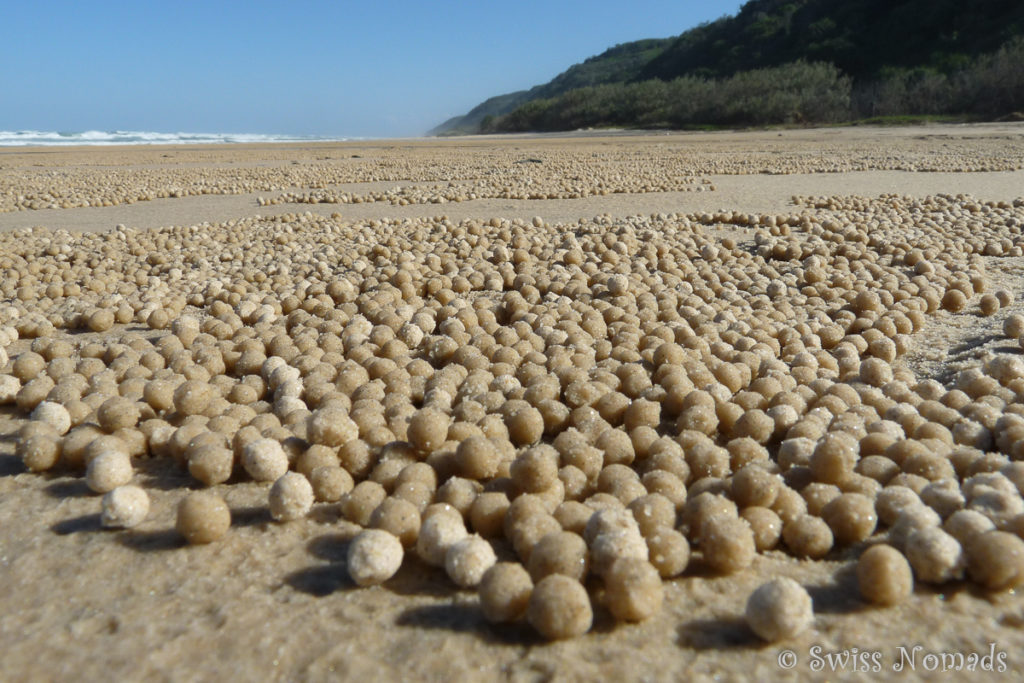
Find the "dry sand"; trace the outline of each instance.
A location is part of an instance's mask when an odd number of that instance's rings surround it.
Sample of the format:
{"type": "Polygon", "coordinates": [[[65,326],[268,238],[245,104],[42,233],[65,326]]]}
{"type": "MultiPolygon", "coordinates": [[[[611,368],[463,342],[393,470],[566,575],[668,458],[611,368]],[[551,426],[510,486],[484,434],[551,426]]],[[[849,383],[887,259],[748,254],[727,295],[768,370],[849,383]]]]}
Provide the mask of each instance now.
{"type": "MultiPolygon", "coordinates": [[[[545,644],[526,626],[493,627],[482,618],[475,593],[455,590],[443,573],[408,559],[397,577],[383,587],[356,589],[344,570],[345,545],[354,528],[338,519],[336,505],[318,505],[309,518],[283,527],[270,523],[265,487],[248,482],[222,488],[234,515],[233,529],[221,543],[185,548],[173,530],[175,506],[191,477],[173,466],[150,461],[139,469],[153,501],[150,518],[135,531],[102,531],[99,522],[99,501],[77,477],[29,475],[12,452],[19,417],[7,408],[0,425],[0,678],[4,680],[687,680],[750,680],[892,676],[902,648],[916,653],[917,671],[900,672],[907,680],[924,675],[926,653],[1006,652],[1007,673],[928,674],[931,678],[954,680],[1018,677],[1024,672],[1024,602],[1018,594],[988,595],[965,582],[935,589],[919,584],[910,602],[896,608],[872,609],[860,602],[851,569],[856,548],[834,552],[824,561],[798,561],[781,551],[768,552],[739,574],[718,578],[695,562],[682,578],[669,582],[662,613],[639,625],[617,624],[599,609],[592,633],[568,642],[545,644]],[[792,576],[810,589],[816,608],[814,627],[791,641],[765,647],[741,621],[746,598],[766,577],[792,576]],[[813,647],[821,653],[879,652],[880,674],[864,670],[875,662],[848,661],[838,674],[814,668],[813,647]],[[779,666],[784,649],[798,656],[794,669],[779,666]]],[[[969,193],[983,200],[1011,200],[1024,195],[1024,125],[994,125],[889,129],[845,129],[717,134],[511,138],[294,146],[0,150],[0,191],[21,195],[18,185],[57,171],[57,183],[76,183],[76,173],[100,170],[193,173],[203,169],[239,171],[335,163],[356,179],[379,168],[371,161],[410,158],[419,169],[438,159],[465,159],[484,168],[497,152],[512,150],[526,158],[596,158],[600,154],[674,159],[715,191],[626,193],[576,199],[537,200],[497,198],[402,206],[386,203],[256,205],[256,197],[280,194],[268,191],[158,199],[119,206],[0,212],[0,229],[40,226],[78,230],[185,225],[308,210],[356,221],[385,216],[520,217],[567,223],[601,214],[619,216],[665,212],[791,212],[791,196],[969,193]],[[968,173],[865,169],[820,174],[829,159],[860,159],[879,168],[892,150],[917,157],[921,167],[942,167],[952,151],[1007,170],[968,173]],[[792,158],[791,175],[738,174],[737,159],[792,158]]],[[[940,312],[919,335],[908,362],[923,376],[949,377],[948,363],[970,360],[1001,342],[992,334],[1006,314],[1024,310],[1020,302],[991,319],[940,312]]],[[[992,279],[1024,300],[1021,257],[991,267],[992,279]]],[[[427,173],[365,185],[332,184],[335,191],[430,184],[427,173]]],[[[743,236],[743,230],[728,225],[720,234],[743,236]]]]}

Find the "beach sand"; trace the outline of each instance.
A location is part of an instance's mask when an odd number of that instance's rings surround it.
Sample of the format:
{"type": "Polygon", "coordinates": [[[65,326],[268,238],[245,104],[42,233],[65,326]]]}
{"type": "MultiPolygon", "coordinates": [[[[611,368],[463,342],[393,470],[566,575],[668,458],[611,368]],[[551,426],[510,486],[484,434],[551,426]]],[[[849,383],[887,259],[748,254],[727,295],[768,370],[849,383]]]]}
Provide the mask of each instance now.
{"type": "MultiPolygon", "coordinates": [[[[151,495],[149,519],[133,530],[110,531],[100,528],[100,500],[77,475],[28,473],[13,452],[23,415],[8,405],[0,418],[0,679],[7,680],[548,680],[751,680],[890,676],[906,654],[917,658],[901,675],[927,675],[925,654],[1006,652],[1007,676],[1024,672],[1024,601],[1018,593],[987,593],[970,582],[954,582],[935,588],[919,583],[908,602],[888,609],[869,608],[859,598],[853,568],[861,546],[836,549],[822,561],[798,560],[779,549],[758,556],[751,567],[729,576],[717,576],[696,559],[682,577],[667,582],[662,612],[640,624],[619,624],[601,607],[587,636],[547,644],[526,624],[496,626],[485,622],[474,591],[457,590],[442,572],[408,556],[398,575],[381,587],[357,589],[345,573],[345,547],[358,528],[340,519],[336,504],[317,504],[308,518],[280,526],[270,521],[264,485],[243,481],[217,487],[234,513],[231,531],[221,542],[188,548],[174,530],[175,505],[195,480],[171,461],[141,460],[136,478],[151,495]],[[789,576],[806,586],[815,603],[814,626],[790,641],[765,645],[742,621],[746,598],[764,579],[789,576]],[[835,666],[815,656],[855,650],[879,654],[880,673],[862,659],[835,666]],[[792,667],[784,651],[797,654],[792,667]]],[[[569,224],[606,214],[797,213],[792,197],[970,194],[982,201],[1012,201],[1024,194],[1024,124],[865,128],[656,135],[521,136],[332,144],[0,150],[0,186],[12,209],[17,197],[57,187],[76,197],[121,198],[119,205],[0,212],[0,230],[44,227],[74,232],[195,225],[308,211],[353,222],[445,215],[453,219],[501,217],[569,224]],[[499,196],[432,203],[438,188],[479,183],[479,193],[495,192],[520,163],[578,172],[577,185],[622,183],[623,192],[577,198],[527,199],[499,196]],[[260,206],[257,199],[322,191],[368,198],[395,188],[411,202],[283,203],[260,206]],[[663,190],[637,191],[627,180],[637,167],[680,179],[663,190]],[[210,193],[138,201],[143,191],[179,190],[190,178],[210,193]],[[332,182],[318,189],[309,185],[329,168],[332,182]],[[760,173],[770,166],[787,174],[760,173]]],[[[988,319],[969,312],[931,315],[904,361],[921,377],[948,378],[989,351],[1018,354],[997,334],[1007,314],[1024,312],[1024,256],[989,260],[992,287],[1012,290],[1017,302],[988,319]]],[[[751,230],[732,224],[707,228],[710,235],[750,242],[751,230]]],[[[993,673],[944,673],[959,680],[990,680],[993,673]]],[[[12,356],[29,345],[23,339],[9,349],[12,356]]]]}

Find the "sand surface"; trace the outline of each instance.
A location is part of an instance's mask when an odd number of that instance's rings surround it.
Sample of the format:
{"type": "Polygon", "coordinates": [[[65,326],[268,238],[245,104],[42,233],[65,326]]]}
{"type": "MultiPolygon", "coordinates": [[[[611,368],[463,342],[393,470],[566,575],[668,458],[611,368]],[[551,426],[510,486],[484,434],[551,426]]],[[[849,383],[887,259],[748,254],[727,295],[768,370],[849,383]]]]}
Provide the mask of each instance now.
{"type": "MultiPolygon", "coordinates": [[[[770,551],[737,575],[717,577],[695,560],[682,578],[668,582],[662,613],[639,625],[618,624],[599,608],[592,633],[568,642],[544,643],[526,625],[495,627],[483,620],[474,591],[457,591],[441,572],[408,558],[398,576],[384,586],[357,590],[345,572],[345,547],[355,528],[340,519],[336,504],[318,504],[309,518],[280,527],[270,521],[264,485],[236,483],[222,491],[234,514],[233,528],[221,543],[187,548],[173,530],[175,505],[193,480],[175,466],[147,460],[136,477],[151,491],[152,512],[142,527],[124,532],[100,529],[100,501],[77,476],[28,474],[12,452],[22,415],[7,407],[0,425],[0,680],[25,680],[675,680],[866,679],[893,674],[902,648],[916,653],[917,671],[900,671],[900,679],[973,680],[1019,678],[1024,669],[1024,600],[1015,593],[990,595],[963,581],[934,589],[920,584],[908,603],[889,609],[870,609],[859,600],[852,568],[857,548],[836,550],[823,561],[798,561],[782,551],[770,551]],[[791,576],[809,588],[817,610],[813,628],[790,641],[764,646],[741,620],[746,598],[766,577],[791,576]],[[990,653],[1006,652],[1007,673],[927,672],[922,662],[925,653],[990,653]],[[814,654],[880,652],[881,673],[865,672],[865,662],[849,662],[836,673],[814,654]],[[797,655],[795,668],[779,666],[786,649],[797,655]]],[[[600,215],[718,212],[791,213],[797,196],[970,194],[982,200],[1011,201],[1024,195],[1024,125],[1003,125],[666,135],[554,136],[309,145],[21,150],[0,149],[0,194],[21,195],[42,183],[88,190],[99,173],[113,172],[123,181],[134,173],[155,188],[175,175],[270,170],[279,190],[236,188],[237,193],[161,198],[113,206],[0,212],[0,230],[38,226],[73,231],[191,225],[286,213],[339,213],[346,221],[422,216],[532,218],[566,224],[600,215]],[[297,167],[338,167],[329,191],[363,194],[399,187],[427,188],[477,180],[489,168],[512,173],[498,159],[509,154],[586,167],[589,158],[604,178],[630,174],[629,158],[654,159],[688,171],[694,188],[553,199],[484,198],[438,203],[280,204],[258,206],[257,198],[313,190],[291,171],[297,167]],[[466,163],[463,175],[439,179],[434,164],[443,159],[466,163]],[[760,174],[761,159],[784,159],[789,175],[760,174]],[[897,152],[920,170],[889,168],[886,160],[897,152]],[[974,161],[972,173],[946,167],[974,161]]],[[[936,315],[918,335],[906,362],[920,375],[948,380],[953,368],[1006,346],[996,332],[1007,314],[1024,311],[1024,258],[994,259],[989,271],[996,285],[1012,290],[1018,303],[988,320],[971,313],[936,315]]],[[[748,240],[743,228],[728,224],[710,232],[748,240]]]]}

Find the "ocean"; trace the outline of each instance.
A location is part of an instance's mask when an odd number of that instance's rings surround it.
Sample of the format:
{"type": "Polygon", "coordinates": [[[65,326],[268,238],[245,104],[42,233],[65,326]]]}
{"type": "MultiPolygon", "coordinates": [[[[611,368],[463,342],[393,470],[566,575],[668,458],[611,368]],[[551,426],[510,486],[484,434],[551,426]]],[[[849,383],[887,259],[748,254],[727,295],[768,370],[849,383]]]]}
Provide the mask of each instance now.
{"type": "Polygon", "coordinates": [[[23,130],[21,131],[0,131],[0,146],[100,145],[179,144],[256,143],[291,142],[343,141],[354,138],[323,136],[299,136],[259,134],[205,133],[165,133],[141,131],[95,131],[73,132],[23,130]]]}

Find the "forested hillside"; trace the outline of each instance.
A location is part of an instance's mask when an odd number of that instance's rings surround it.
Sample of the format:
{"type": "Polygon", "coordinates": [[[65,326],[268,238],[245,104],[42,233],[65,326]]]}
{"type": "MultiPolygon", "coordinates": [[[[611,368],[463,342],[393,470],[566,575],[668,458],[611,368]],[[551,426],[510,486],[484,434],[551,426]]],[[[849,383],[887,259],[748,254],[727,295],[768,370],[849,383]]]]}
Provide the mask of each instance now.
{"type": "Polygon", "coordinates": [[[566,130],[591,126],[658,127],[742,126],[782,123],[824,123],[873,117],[932,116],[990,120],[1024,110],[1024,5],[1020,0],[977,0],[968,3],[949,0],[749,0],[738,13],[688,30],[673,39],[636,41],[619,45],[568,69],[548,83],[524,91],[491,98],[466,115],[441,124],[432,134],[542,130],[566,130]]]}

